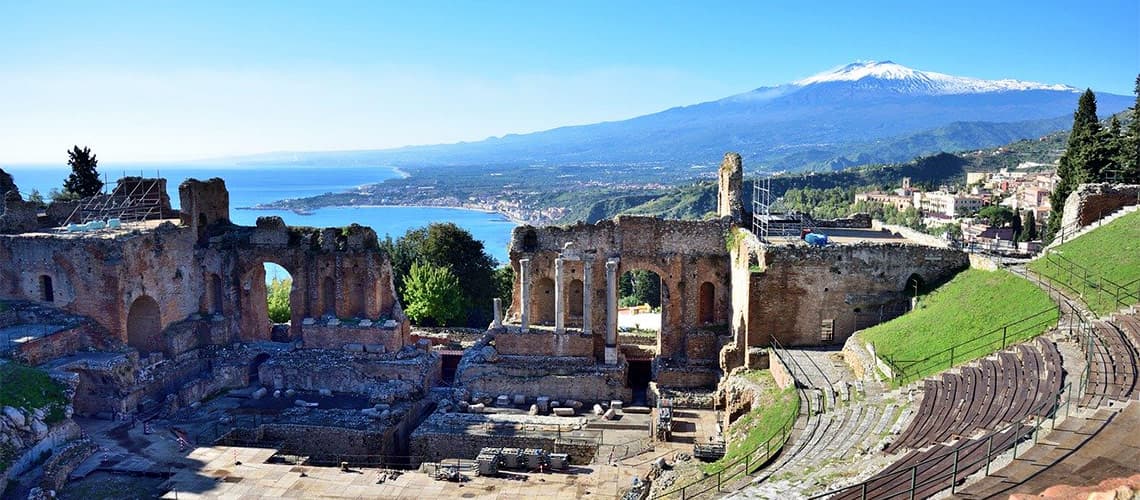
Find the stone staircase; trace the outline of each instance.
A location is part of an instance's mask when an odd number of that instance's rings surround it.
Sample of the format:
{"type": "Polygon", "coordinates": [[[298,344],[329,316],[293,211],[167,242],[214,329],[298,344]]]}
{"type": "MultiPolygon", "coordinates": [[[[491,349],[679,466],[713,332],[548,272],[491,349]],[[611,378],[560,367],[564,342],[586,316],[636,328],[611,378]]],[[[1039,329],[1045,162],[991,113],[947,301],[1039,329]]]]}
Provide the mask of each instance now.
{"type": "Polygon", "coordinates": [[[1063,229],[1045,249],[1046,250],[1073,240],[1121,217],[1140,210],[1140,205],[1132,205],[1123,207],[1088,225],[1067,231],[1063,229]]]}

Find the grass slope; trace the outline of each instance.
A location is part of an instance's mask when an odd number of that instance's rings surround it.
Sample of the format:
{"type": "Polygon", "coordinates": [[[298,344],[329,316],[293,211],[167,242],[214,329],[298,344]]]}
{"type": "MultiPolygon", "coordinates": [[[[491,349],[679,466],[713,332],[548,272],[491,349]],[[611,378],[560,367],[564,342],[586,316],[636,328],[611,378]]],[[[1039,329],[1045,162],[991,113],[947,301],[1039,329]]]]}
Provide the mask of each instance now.
{"type": "Polygon", "coordinates": [[[0,366],[0,407],[9,406],[28,409],[47,408],[48,412],[45,423],[53,423],[63,419],[63,410],[67,403],[64,387],[43,371],[13,363],[6,363],[0,366]]]}
{"type": "Polygon", "coordinates": [[[728,445],[725,456],[716,462],[704,466],[704,470],[709,473],[714,473],[764,445],[764,442],[779,434],[782,427],[797,415],[799,410],[799,398],[793,386],[781,391],[768,370],[759,370],[745,374],[745,377],[763,387],[760,405],[731,424],[728,433],[728,445]]]}
{"type": "MultiPolygon", "coordinates": [[[[1114,299],[1113,287],[1104,288],[1095,286],[1096,278],[1106,278],[1121,286],[1140,278],[1140,212],[1134,212],[1117,219],[1076,239],[1054,248],[1053,251],[1072,262],[1089,270],[1091,284],[1081,279],[1076,279],[1065,269],[1058,265],[1059,260],[1040,258],[1030,263],[1028,267],[1035,272],[1067,287],[1083,297],[1093,311],[1102,315],[1116,310],[1120,307],[1114,299]]],[[[1140,284],[1133,283],[1129,290],[1134,294],[1140,288],[1140,284]]]]}
{"type": "Polygon", "coordinates": [[[872,343],[881,358],[893,360],[896,366],[907,367],[907,382],[986,355],[1002,347],[1003,326],[1044,311],[1048,312],[1010,327],[1007,331],[1007,343],[1012,343],[1036,336],[1055,325],[1057,317],[1054,302],[1035,285],[1007,271],[988,271],[969,269],[957,275],[950,281],[926,295],[920,296],[918,307],[905,315],[863,331],[860,335],[864,341],[872,343]],[[956,345],[952,361],[948,350],[956,345]],[[926,362],[909,365],[925,358],[926,362]]]}

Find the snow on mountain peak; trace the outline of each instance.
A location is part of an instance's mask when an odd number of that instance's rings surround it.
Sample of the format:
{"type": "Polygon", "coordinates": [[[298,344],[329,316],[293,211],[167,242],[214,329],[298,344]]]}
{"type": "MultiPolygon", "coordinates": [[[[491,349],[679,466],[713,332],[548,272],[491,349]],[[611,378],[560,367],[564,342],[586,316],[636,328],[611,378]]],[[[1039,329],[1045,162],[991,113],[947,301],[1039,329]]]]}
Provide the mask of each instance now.
{"type": "Polygon", "coordinates": [[[917,70],[889,61],[862,61],[829,70],[792,83],[800,87],[815,84],[833,82],[864,82],[868,79],[881,81],[900,93],[934,95],[943,95],[1030,90],[1079,91],[1077,89],[1064,85],[1053,85],[1009,79],[995,80],[986,80],[917,70]]]}

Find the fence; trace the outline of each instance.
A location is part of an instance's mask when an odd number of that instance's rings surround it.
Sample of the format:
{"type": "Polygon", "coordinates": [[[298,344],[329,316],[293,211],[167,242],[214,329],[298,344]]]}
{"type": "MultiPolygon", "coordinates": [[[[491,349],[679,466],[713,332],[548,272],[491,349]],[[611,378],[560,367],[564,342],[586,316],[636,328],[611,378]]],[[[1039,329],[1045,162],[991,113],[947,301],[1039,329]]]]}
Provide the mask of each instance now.
{"type": "Polygon", "coordinates": [[[890,357],[884,358],[894,373],[894,380],[900,386],[922,378],[929,374],[963,363],[1005,348],[1011,344],[1036,335],[1056,325],[1058,320],[1064,313],[1064,305],[1057,305],[1011,322],[918,360],[901,360],[890,357]]]}
{"type": "Polygon", "coordinates": [[[1035,421],[1033,425],[1017,422],[991,433],[985,440],[969,440],[951,450],[905,468],[879,475],[861,483],[829,491],[810,497],[816,499],[842,495],[849,497],[884,499],[897,498],[911,499],[929,495],[917,494],[920,490],[941,491],[948,488],[953,495],[959,481],[984,468],[986,477],[990,474],[991,464],[1000,456],[1012,448],[1014,460],[1017,458],[1019,444],[1031,438],[1036,445],[1042,428],[1048,420],[1050,429],[1055,428],[1058,414],[1063,407],[1067,418],[1069,414],[1072,397],[1072,385],[1066,382],[1046,417],[1032,417],[1035,421]],[[900,483],[907,486],[899,491],[879,492],[875,490],[893,483],[900,483]]]}
{"type": "Polygon", "coordinates": [[[1057,284],[1076,294],[1078,299],[1090,310],[1101,313],[1122,307],[1127,307],[1140,303],[1140,277],[1121,284],[1100,275],[1095,271],[1079,264],[1050,248],[1039,261],[1043,262],[1044,270],[1039,274],[1045,281],[1057,284]]]}
{"type": "Polygon", "coordinates": [[[794,410],[780,426],[779,430],[770,435],[760,444],[740,457],[725,465],[714,473],[707,473],[704,477],[654,496],[653,499],[668,498],[679,498],[683,500],[715,490],[720,493],[726,484],[740,477],[751,474],[766,464],[783,448],[790,436],[791,431],[800,413],[801,406],[805,401],[811,414],[811,400],[797,383],[798,398],[794,410]]]}

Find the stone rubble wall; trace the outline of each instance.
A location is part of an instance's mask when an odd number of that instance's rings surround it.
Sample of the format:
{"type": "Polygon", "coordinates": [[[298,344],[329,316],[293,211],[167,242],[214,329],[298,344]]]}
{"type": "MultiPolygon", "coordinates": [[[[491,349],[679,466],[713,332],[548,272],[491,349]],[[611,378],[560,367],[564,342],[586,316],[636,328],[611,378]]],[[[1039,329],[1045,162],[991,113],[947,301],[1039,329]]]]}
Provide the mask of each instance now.
{"type": "Polygon", "coordinates": [[[1122,207],[1135,205],[1139,202],[1140,185],[1095,183],[1093,184],[1082,184],[1072,191],[1066,200],[1061,223],[1061,227],[1086,226],[1093,223],[1101,217],[1122,207]]]}

